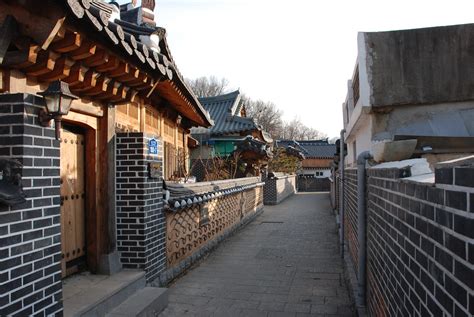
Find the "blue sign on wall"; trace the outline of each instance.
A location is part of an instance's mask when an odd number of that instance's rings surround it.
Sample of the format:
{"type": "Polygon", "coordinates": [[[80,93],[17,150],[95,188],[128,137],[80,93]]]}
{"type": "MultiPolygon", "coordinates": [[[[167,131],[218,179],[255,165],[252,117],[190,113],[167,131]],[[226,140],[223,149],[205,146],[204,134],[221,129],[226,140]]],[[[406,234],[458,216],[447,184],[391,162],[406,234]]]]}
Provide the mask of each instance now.
{"type": "Polygon", "coordinates": [[[158,154],[158,143],[156,139],[150,139],[149,142],[148,146],[149,148],[149,154],[158,154]]]}

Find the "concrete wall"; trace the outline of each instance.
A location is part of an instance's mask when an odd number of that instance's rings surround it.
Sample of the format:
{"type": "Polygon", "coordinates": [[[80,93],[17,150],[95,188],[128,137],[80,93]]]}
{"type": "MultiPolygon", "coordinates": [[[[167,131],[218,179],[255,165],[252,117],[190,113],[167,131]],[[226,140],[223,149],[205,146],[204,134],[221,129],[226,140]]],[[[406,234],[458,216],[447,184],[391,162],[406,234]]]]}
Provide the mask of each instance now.
{"type": "Polygon", "coordinates": [[[368,33],[363,33],[364,43],[359,43],[359,50],[364,49],[367,53],[367,69],[370,88],[370,103],[373,107],[412,104],[428,104],[469,100],[474,99],[474,73],[471,68],[474,63],[474,43],[471,38],[474,31],[474,24],[459,25],[396,31],[368,33]]]}
{"type": "Polygon", "coordinates": [[[270,178],[265,180],[264,193],[264,205],[277,205],[285,199],[293,195],[296,191],[296,175],[284,175],[270,178]]]}

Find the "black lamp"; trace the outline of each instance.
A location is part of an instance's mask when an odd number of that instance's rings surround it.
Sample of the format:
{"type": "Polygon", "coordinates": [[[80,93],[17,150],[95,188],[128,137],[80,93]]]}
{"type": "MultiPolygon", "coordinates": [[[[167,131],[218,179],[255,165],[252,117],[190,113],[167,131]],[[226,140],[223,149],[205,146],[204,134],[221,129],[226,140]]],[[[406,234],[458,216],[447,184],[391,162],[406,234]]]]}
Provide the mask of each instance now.
{"type": "Polygon", "coordinates": [[[61,120],[63,115],[67,115],[69,111],[72,101],[79,98],[70,92],[68,84],[64,82],[57,80],[58,81],[51,82],[47,89],[43,92],[38,93],[44,97],[46,104],[46,110],[42,109],[39,114],[39,119],[42,126],[49,126],[49,121],[54,118],[55,124],[55,136],[58,141],[60,137],[61,120]]]}

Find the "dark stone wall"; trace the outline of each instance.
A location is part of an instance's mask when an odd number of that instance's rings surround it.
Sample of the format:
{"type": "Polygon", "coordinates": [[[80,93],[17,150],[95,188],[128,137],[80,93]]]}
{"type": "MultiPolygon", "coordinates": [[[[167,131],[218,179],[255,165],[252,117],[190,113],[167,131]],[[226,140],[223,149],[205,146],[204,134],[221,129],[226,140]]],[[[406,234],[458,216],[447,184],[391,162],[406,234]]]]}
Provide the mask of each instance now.
{"type": "Polygon", "coordinates": [[[366,49],[368,54],[369,80],[372,90],[370,103],[374,106],[383,106],[409,104],[426,104],[470,100],[474,100],[474,73],[471,68],[474,63],[474,42],[471,37],[474,32],[474,24],[461,25],[386,32],[364,33],[366,49]]]}
{"type": "Polygon", "coordinates": [[[163,147],[161,140],[158,140],[158,155],[148,155],[148,137],[142,133],[120,133],[116,134],[117,144],[116,169],[117,243],[123,267],[131,269],[144,269],[146,273],[146,279],[148,283],[154,281],[166,267],[166,222],[163,207],[162,159],[163,147]],[[161,164],[161,173],[158,179],[149,177],[149,164],[152,162],[161,164]]]}
{"type": "Polygon", "coordinates": [[[287,198],[295,194],[296,190],[296,175],[288,175],[286,176],[266,179],[264,187],[264,205],[276,205],[280,203],[287,198]]]}
{"type": "Polygon", "coordinates": [[[447,168],[436,171],[436,187],[400,180],[394,170],[368,169],[368,224],[367,239],[368,307],[371,315],[436,316],[471,316],[474,312],[474,215],[470,207],[473,200],[473,167],[447,168]]]}
{"type": "Polygon", "coordinates": [[[27,196],[25,203],[11,207],[0,205],[0,316],[13,315],[23,316],[34,315],[44,316],[44,315],[62,314],[61,250],[60,205],[60,157],[59,143],[54,136],[54,129],[40,126],[38,120],[39,110],[44,107],[42,98],[26,94],[2,94],[0,98],[0,158],[13,158],[24,164],[21,170],[23,189],[27,196]]]}

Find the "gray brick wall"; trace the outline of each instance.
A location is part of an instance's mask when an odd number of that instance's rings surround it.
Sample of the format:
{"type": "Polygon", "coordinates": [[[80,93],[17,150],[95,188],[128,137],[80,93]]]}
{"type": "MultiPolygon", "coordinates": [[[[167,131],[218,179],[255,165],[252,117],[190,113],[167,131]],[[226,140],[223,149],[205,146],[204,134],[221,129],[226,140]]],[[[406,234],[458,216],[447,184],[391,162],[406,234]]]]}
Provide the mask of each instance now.
{"type": "Polygon", "coordinates": [[[348,250],[352,261],[357,271],[358,267],[358,252],[357,227],[358,218],[357,211],[357,169],[346,169],[344,176],[344,208],[345,212],[344,223],[345,239],[347,243],[348,250]]]}
{"type": "Polygon", "coordinates": [[[282,177],[269,178],[265,179],[264,192],[264,205],[276,205],[280,203],[285,199],[295,194],[296,190],[296,177],[297,176],[293,175],[280,176],[282,177]]]}
{"type": "Polygon", "coordinates": [[[474,167],[440,169],[436,171],[436,187],[399,180],[400,170],[369,170],[368,193],[368,229],[367,233],[368,275],[368,307],[371,315],[436,316],[472,316],[474,311],[474,215],[472,211],[474,187],[474,167]]]}
{"type": "Polygon", "coordinates": [[[60,262],[61,258],[60,219],[60,185],[59,142],[54,139],[54,129],[44,128],[39,125],[37,116],[40,108],[44,107],[42,99],[29,94],[0,94],[0,157],[17,159],[24,165],[21,171],[23,187],[28,199],[25,203],[11,207],[0,205],[0,316],[15,314],[20,316],[35,315],[41,316],[62,313],[62,290],[60,262]]]}
{"type": "Polygon", "coordinates": [[[160,272],[166,268],[166,220],[163,212],[162,163],[163,146],[161,140],[158,140],[158,155],[148,155],[148,145],[150,138],[142,133],[117,133],[116,175],[117,213],[117,240],[118,250],[121,255],[121,261],[124,268],[137,269],[145,269],[147,282],[151,282],[157,278],[160,272]],[[151,162],[161,163],[161,175],[159,179],[153,179],[149,177],[148,167],[151,162]]]}
{"type": "Polygon", "coordinates": [[[315,192],[330,191],[330,182],[329,178],[325,178],[305,177],[298,177],[297,181],[297,185],[298,191],[303,192],[315,192]]]}

